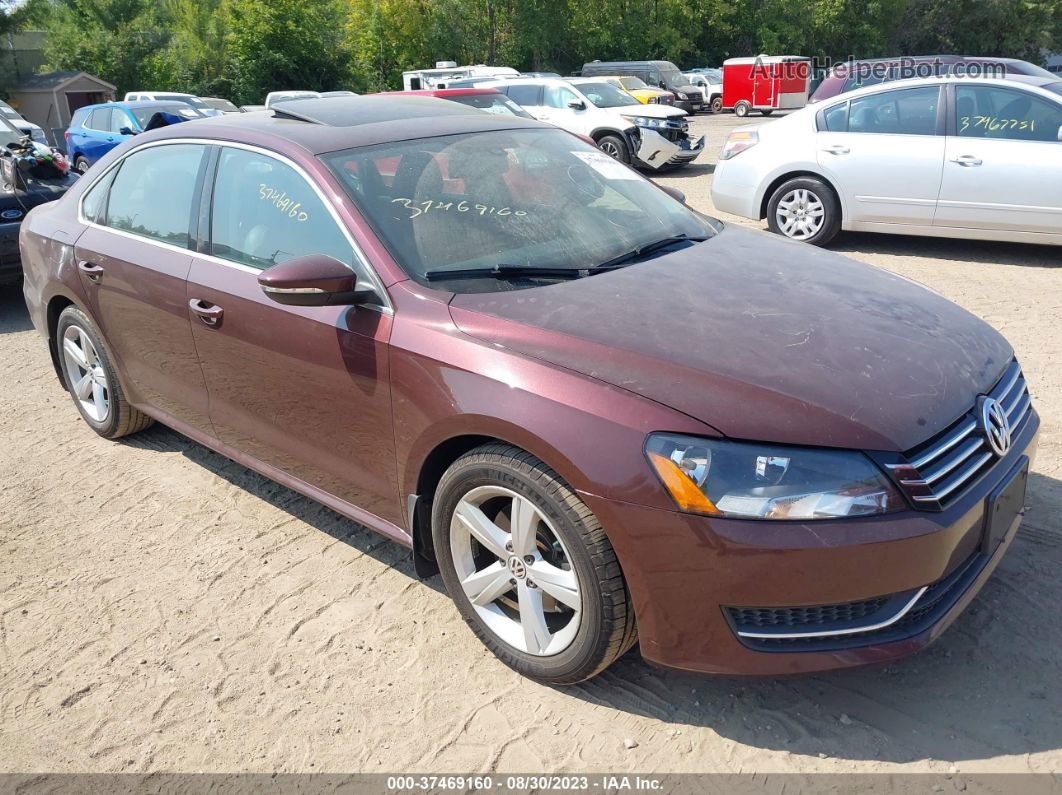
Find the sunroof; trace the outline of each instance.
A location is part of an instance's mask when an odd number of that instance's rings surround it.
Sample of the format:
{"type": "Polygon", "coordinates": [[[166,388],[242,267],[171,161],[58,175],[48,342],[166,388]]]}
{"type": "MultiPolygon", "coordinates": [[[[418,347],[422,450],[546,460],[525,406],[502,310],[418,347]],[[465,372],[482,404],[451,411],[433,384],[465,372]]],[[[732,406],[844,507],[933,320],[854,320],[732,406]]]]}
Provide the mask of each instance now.
{"type": "Polygon", "coordinates": [[[334,127],[349,127],[381,122],[398,121],[412,118],[469,115],[469,108],[460,104],[426,97],[404,97],[391,95],[386,97],[354,96],[276,102],[272,107],[276,118],[287,118],[334,127]]]}

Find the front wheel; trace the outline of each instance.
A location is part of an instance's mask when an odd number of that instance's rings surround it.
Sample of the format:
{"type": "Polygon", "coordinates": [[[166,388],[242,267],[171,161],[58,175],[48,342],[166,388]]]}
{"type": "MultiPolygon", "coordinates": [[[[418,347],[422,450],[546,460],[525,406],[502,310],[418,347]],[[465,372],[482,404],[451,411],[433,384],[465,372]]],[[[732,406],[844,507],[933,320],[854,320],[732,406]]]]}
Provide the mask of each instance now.
{"type": "Polygon", "coordinates": [[[85,157],[78,155],[74,162],[74,169],[80,174],[85,174],[89,168],[90,165],[85,157]]]}
{"type": "Polygon", "coordinates": [[[712,113],[718,113],[722,111],[723,107],[723,102],[721,97],[714,97],[711,101],[710,109],[712,113]]]}
{"type": "Polygon", "coordinates": [[[734,107],[734,114],[739,117],[745,117],[749,114],[751,107],[749,103],[745,101],[739,101],[734,107]]]}
{"type": "Polygon", "coordinates": [[[627,145],[623,139],[615,135],[605,135],[600,138],[597,143],[599,149],[615,159],[626,164],[630,164],[631,160],[629,151],[627,145]]]}
{"type": "Polygon", "coordinates": [[[812,177],[798,177],[787,181],[776,189],[768,203],[768,225],[771,231],[789,238],[817,245],[824,245],[835,237],[841,227],[841,215],[839,203],[832,189],[819,179],[812,177]]]}
{"type": "Polygon", "coordinates": [[[503,443],[483,445],[458,459],[441,478],[432,509],[433,542],[442,577],[463,618],[477,636],[502,662],[525,676],[555,684],[571,684],[595,676],[636,643],[634,615],[624,579],[613,548],[593,513],[555,472],[530,454],[503,443]]]}

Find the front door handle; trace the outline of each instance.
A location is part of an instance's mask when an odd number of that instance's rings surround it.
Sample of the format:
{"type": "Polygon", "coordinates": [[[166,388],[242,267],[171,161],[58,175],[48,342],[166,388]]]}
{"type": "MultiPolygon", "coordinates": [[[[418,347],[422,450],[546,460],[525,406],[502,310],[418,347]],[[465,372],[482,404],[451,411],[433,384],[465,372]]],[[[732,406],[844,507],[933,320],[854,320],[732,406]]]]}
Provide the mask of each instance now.
{"type": "Polygon", "coordinates": [[[224,310],[220,307],[202,299],[193,298],[189,302],[189,308],[199,319],[203,324],[212,327],[216,327],[220,324],[224,310]]]}
{"type": "Polygon", "coordinates": [[[842,155],[850,153],[850,149],[848,147],[841,145],[833,145],[823,149],[823,151],[834,155],[842,155]]]}
{"type": "Polygon", "coordinates": [[[84,261],[78,261],[78,268],[91,282],[96,283],[100,282],[104,273],[104,269],[100,266],[90,262],[84,261]]]}
{"type": "Polygon", "coordinates": [[[951,158],[951,162],[958,164],[965,167],[973,167],[982,165],[982,160],[972,155],[964,155],[951,158]]]}

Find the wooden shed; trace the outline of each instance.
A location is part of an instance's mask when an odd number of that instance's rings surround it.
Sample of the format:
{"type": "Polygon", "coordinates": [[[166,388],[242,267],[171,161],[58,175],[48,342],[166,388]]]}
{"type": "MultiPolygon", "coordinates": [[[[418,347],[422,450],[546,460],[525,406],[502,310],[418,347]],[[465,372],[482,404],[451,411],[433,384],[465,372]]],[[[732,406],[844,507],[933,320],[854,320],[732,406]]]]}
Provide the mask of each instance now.
{"type": "Polygon", "coordinates": [[[10,90],[11,102],[23,117],[49,131],[66,129],[75,110],[86,105],[114,101],[116,86],[86,72],[66,71],[57,71],[32,75],[10,90]]]}

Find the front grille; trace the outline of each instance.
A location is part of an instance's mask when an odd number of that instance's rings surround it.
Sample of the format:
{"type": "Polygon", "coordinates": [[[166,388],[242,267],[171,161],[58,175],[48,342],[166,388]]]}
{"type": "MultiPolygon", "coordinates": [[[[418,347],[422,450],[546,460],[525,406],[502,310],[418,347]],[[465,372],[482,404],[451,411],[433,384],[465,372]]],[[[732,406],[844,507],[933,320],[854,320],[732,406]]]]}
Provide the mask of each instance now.
{"type": "MultiPolygon", "coordinates": [[[[975,407],[946,430],[927,442],[905,453],[906,462],[887,465],[899,485],[918,508],[934,510],[942,509],[961,496],[964,491],[995,465],[997,459],[980,429],[975,407]]],[[[1031,398],[1019,363],[1014,360],[988,395],[1000,402],[1007,415],[1013,437],[1019,433],[1030,416],[1031,398]]]]}
{"type": "Polygon", "coordinates": [[[834,651],[901,641],[922,633],[939,621],[959,600],[983,569],[989,558],[977,552],[942,579],[926,587],[881,598],[850,603],[802,608],[725,608],[725,613],[742,644],[756,651],[775,652],[811,652],[834,651]],[[786,620],[797,619],[802,615],[814,620],[790,624],[780,623],[786,620]],[[835,622],[818,622],[819,617],[838,616],[835,622]],[[779,623],[750,623],[754,621],[779,623]]]}

